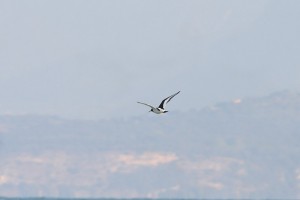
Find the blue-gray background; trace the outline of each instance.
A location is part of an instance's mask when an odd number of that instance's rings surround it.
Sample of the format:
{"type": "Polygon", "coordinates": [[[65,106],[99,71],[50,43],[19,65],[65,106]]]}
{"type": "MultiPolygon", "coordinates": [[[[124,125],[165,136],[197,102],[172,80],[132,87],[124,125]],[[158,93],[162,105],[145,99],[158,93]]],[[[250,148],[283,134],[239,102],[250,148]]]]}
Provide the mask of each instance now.
{"type": "Polygon", "coordinates": [[[180,1],[176,0],[156,1],[131,0],[127,1],[81,1],[75,0],[53,1],[29,1],[0,0],[0,99],[0,113],[17,114],[48,114],[80,119],[95,119],[136,116],[145,111],[140,104],[137,109],[136,101],[145,101],[152,104],[159,104],[162,98],[182,89],[182,97],[176,99],[176,105],[172,105],[172,109],[184,111],[201,108],[220,101],[249,96],[260,96],[284,89],[298,90],[300,82],[299,50],[300,46],[299,34],[300,2],[296,0],[282,1],[277,0],[241,1],[237,0],[215,1],[180,1]]]}
{"type": "Polygon", "coordinates": [[[30,0],[24,1],[0,0],[0,196],[15,197],[76,197],[155,198],[282,199],[300,199],[300,193],[300,87],[299,51],[300,47],[300,1],[284,0],[236,1],[232,0],[182,1],[173,0],[155,1],[126,1],[30,0]],[[135,102],[140,101],[158,105],[161,99],[178,91],[183,91],[169,103],[167,109],[171,111],[164,115],[148,114],[148,108],[135,102]]]}

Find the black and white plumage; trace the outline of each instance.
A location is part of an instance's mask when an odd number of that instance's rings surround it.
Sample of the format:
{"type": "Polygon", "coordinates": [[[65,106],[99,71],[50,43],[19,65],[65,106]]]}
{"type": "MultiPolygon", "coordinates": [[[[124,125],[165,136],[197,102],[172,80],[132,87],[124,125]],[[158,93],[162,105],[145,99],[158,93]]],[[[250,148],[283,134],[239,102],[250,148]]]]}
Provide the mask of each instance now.
{"type": "Polygon", "coordinates": [[[162,101],[158,107],[155,107],[145,103],[139,102],[137,102],[137,103],[145,105],[151,107],[151,110],[148,112],[153,112],[157,114],[160,114],[168,112],[169,111],[165,110],[165,105],[175,96],[181,92],[179,90],[178,92],[166,98],[162,101]]]}

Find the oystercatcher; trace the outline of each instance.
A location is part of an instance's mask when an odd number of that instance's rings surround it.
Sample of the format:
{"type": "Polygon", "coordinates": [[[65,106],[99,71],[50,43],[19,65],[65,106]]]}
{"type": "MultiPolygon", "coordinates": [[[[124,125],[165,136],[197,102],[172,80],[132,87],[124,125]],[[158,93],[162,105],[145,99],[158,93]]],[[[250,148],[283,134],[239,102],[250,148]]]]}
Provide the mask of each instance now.
{"type": "Polygon", "coordinates": [[[167,113],[168,111],[164,108],[167,103],[175,96],[181,92],[179,90],[178,92],[164,99],[158,107],[155,107],[145,103],[139,102],[137,102],[137,103],[145,105],[151,107],[151,110],[148,112],[153,112],[157,114],[167,113]]]}

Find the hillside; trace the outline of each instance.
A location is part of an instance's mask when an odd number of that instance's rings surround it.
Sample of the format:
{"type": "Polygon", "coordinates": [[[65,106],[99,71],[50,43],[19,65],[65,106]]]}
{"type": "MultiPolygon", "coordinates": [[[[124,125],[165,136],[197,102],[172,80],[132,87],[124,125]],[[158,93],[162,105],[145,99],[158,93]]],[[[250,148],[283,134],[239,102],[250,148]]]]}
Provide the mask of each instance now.
{"type": "Polygon", "coordinates": [[[10,116],[4,115],[0,116],[0,196],[37,196],[90,197],[155,197],[166,198],[170,197],[203,198],[300,198],[300,147],[298,143],[300,139],[300,94],[286,91],[272,94],[266,97],[238,99],[231,102],[220,103],[200,110],[191,110],[187,112],[170,112],[166,115],[159,116],[150,114],[128,119],[119,119],[92,121],[68,120],[52,116],[10,116]]]}

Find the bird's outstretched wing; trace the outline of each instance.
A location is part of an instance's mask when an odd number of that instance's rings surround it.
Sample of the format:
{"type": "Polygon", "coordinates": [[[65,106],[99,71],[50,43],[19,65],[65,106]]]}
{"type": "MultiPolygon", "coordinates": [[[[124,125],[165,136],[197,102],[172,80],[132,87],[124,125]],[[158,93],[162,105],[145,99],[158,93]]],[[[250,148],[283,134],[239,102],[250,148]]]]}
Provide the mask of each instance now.
{"type": "Polygon", "coordinates": [[[148,104],[140,102],[137,102],[137,103],[145,105],[151,107],[152,109],[156,108],[148,104]]]}
{"type": "Polygon", "coordinates": [[[165,104],[166,104],[175,96],[181,92],[179,90],[178,92],[164,99],[159,106],[159,108],[164,109],[165,104]]]}

